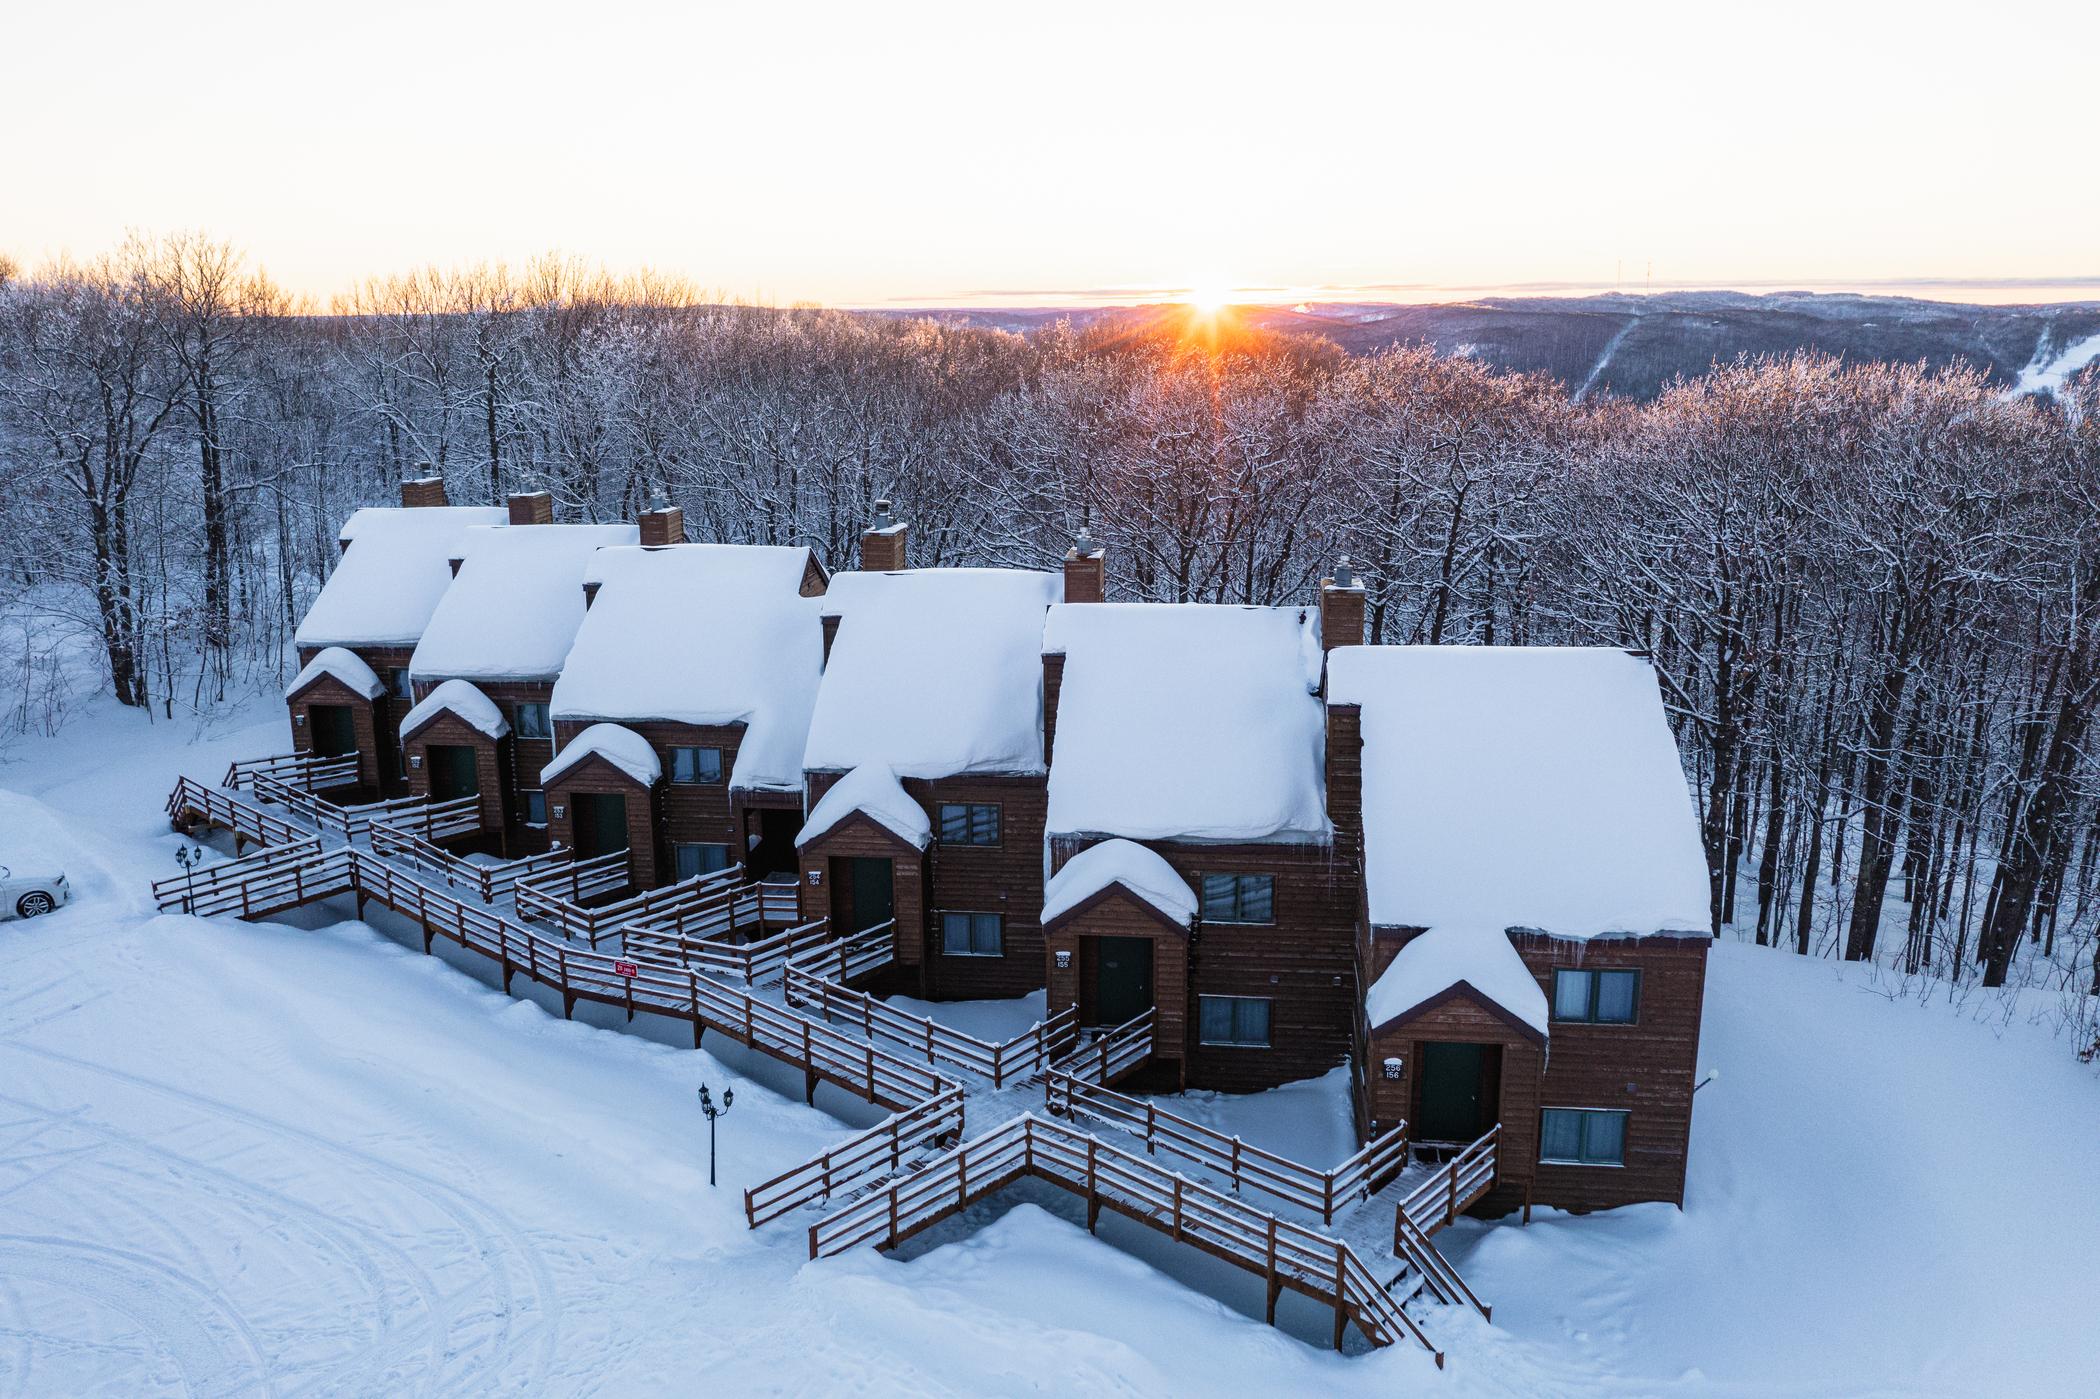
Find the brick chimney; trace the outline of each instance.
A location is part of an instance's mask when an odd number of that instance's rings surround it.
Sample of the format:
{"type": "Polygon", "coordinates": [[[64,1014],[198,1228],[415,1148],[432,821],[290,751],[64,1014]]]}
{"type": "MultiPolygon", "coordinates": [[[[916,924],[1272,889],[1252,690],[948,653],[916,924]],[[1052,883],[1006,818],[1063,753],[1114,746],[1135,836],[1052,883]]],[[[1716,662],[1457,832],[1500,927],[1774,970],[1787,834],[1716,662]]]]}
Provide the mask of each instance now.
{"type": "Polygon", "coordinates": [[[891,501],[879,498],[875,503],[875,519],[860,539],[860,566],[863,571],[900,571],[907,569],[907,526],[891,517],[891,501]]]}
{"type": "Polygon", "coordinates": [[[667,504],[659,498],[650,507],[639,515],[640,543],[645,548],[665,547],[686,542],[681,508],[667,504]]]}
{"type": "Polygon", "coordinates": [[[553,523],[553,511],[551,493],[544,491],[515,494],[508,497],[508,517],[510,526],[546,525],[553,523]]]}
{"type": "Polygon", "coordinates": [[[1320,612],[1323,650],[1330,651],[1339,646],[1363,644],[1365,631],[1366,597],[1362,582],[1353,572],[1346,554],[1339,556],[1333,575],[1321,579],[1320,612]]]}
{"type": "Polygon", "coordinates": [[[443,478],[431,472],[430,463],[419,463],[420,476],[401,482],[401,503],[404,508],[433,507],[442,507],[448,504],[443,478]]]}
{"type": "Polygon", "coordinates": [[[1098,603],[1105,601],[1105,550],[1091,538],[1087,519],[1083,517],[1080,531],[1063,561],[1063,600],[1067,603],[1098,603]]]}

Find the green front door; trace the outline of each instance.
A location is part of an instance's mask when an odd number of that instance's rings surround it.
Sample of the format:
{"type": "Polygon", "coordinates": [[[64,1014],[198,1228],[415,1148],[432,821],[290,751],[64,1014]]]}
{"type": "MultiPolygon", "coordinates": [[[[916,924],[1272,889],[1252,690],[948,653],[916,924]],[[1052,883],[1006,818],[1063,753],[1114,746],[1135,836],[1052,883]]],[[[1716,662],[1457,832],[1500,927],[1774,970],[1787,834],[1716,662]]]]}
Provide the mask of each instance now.
{"type": "Polygon", "coordinates": [[[835,857],[832,862],[834,925],[857,932],[891,920],[894,916],[894,863],[887,858],[855,857],[835,857]]]}
{"type": "Polygon", "coordinates": [[[442,801],[479,794],[479,776],[475,750],[466,745],[430,745],[426,750],[426,762],[429,768],[431,798],[435,801],[442,801]]]}
{"type": "Polygon", "coordinates": [[[1146,938],[1100,937],[1093,939],[1095,956],[1095,980],[1091,1024],[1121,1026],[1153,1006],[1153,943],[1146,938]]]}
{"type": "Polygon", "coordinates": [[[1489,1046],[1465,1043],[1426,1042],[1419,1048],[1419,1106],[1409,1135],[1417,1141],[1470,1143],[1478,1138],[1492,1122],[1490,1072],[1494,1065],[1489,1046]]]}
{"type": "Polygon", "coordinates": [[[574,793],[571,798],[574,808],[572,825],[577,857],[581,860],[629,849],[626,796],[616,793],[574,793]]]}
{"type": "Polygon", "coordinates": [[[317,704],[308,707],[308,720],[311,730],[313,754],[318,757],[333,757],[354,754],[358,751],[353,716],[349,705],[317,704]]]}

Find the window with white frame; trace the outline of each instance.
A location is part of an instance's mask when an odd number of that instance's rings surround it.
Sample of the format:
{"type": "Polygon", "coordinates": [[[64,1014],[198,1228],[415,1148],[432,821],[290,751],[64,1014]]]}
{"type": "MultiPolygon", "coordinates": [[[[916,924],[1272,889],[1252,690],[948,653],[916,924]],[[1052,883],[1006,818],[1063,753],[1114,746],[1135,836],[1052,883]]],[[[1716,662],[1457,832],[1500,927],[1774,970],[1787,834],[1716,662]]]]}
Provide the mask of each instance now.
{"type": "Polygon", "coordinates": [[[1541,1116],[1540,1162],[1550,1164],[1623,1166],[1628,1112],[1624,1110],[1577,1108],[1545,1108],[1541,1116]]]}
{"type": "Polygon", "coordinates": [[[544,703],[519,703],[513,709],[513,727],[517,737],[524,739],[550,740],[552,733],[548,705],[544,703]]]}

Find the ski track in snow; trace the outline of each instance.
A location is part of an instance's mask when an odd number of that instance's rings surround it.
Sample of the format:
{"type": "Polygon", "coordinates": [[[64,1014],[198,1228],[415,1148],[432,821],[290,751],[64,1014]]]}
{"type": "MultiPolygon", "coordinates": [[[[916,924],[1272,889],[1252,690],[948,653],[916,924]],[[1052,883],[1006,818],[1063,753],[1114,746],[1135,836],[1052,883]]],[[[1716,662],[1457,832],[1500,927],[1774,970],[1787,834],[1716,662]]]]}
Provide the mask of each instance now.
{"type": "Polygon", "coordinates": [[[2034,359],[2021,373],[2013,389],[2013,394],[2044,393],[2053,394],[2061,390],[2066,381],[2089,365],[2100,360],[2100,334],[2095,334],[2070,344],[2051,358],[2049,334],[2045,332],[2036,349],[2034,359]]]}
{"type": "Polygon", "coordinates": [[[1601,377],[1619,347],[1638,324],[1638,315],[1630,318],[1607,342],[1585,380],[1572,396],[1573,401],[1581,401],[1601,377]]]}

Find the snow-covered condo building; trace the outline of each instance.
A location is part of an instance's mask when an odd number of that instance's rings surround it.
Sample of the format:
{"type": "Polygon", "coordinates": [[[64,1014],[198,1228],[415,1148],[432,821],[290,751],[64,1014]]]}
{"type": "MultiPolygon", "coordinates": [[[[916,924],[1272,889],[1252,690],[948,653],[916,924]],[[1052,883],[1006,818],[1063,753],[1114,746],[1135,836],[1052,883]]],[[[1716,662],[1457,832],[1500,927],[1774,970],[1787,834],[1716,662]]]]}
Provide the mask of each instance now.
{"type": "Polygon", "coordinates": [[[741,864],[753,880],[793,869],[803,809],[802,756],[820,669],[819,603],[827,576],[808,548],[685,543],[681,512],[672,507],[642,516],[643,545],[599,550],[584,577],[589,604],[551,701],[560,750],[541,774],[554,837],[586,857],[628,848],[632,883],[645,889],[741,864]]]}
{"type": "Polygon", "coordinates": [[[553,524],[548,495],[512,496],[507,527],[465,530],[454,563],[454,575],[413,654],[410,674],[417,703],[400,724],[410,792],[439,801],[479,796],[484,845],[509,857],[548,850],[549,824],[538,774],[554,758],[551,696],[585,613],[583,579],[593,557],[601,548],[634,544],[640,536],[634,524],[553,524]]]}
{"type": "Polygon", "coordinates": [[[652,510],[635,526],[552,526],[542,497],[514,498],[510,513],[448,510],[360,510],[343,532],[350,547],[299,632],[303,668],[288,697],[301,750],[358,753],[364,789],[485,797],[482,841],[516,855],[553,843],[585,857],[627,850],[629,884],[651,889],[735,866],[747,880],[794,878],[802,919],[887,938],[892,960],[865,989],[939,999],[1015,996],[1038,989],[1089,1028],[1151,1018],[1150,1087],[1258,1090],[1350,1065],[1359,1130],[1368,1141],[1403,1121],[1417,1150],[1499,1137],[1486,1211],[1682,1199],[1707,946],[1708,882],[1689,796],[1651,667],[1619,649],[1364,646],[1365,592],[1342,568],[1300,607],[1107,603],[1105,554],[1082,538],[1057,571],[908,567],[908,530],[882,512],[861,540],[861,569],[828,577],[808,549],[685,543],[678,510],[652,510]]]}
{"type": "Polygon", "coordinates": [[[286,691],[296,751],[318,757],[359,756],[357,797],[400,796],[409,790],[399,742],[400,722],[414,703],[410,680],[412,655],[452,579],[450,560],[459,556],[468,529],[503,526],[509,516],[503,507],[449,507],[441,479],[427,478],[403,482],[401,507],[368,507],[355,511],[340,531],[341,558],[294,633],[302,669],[286,691]]]}

